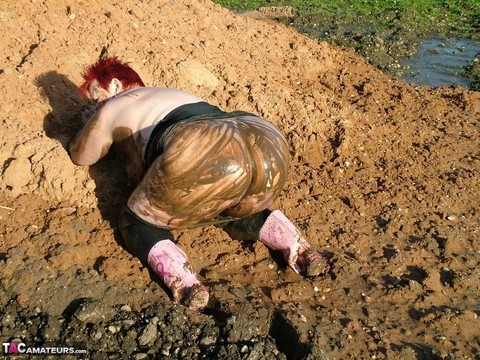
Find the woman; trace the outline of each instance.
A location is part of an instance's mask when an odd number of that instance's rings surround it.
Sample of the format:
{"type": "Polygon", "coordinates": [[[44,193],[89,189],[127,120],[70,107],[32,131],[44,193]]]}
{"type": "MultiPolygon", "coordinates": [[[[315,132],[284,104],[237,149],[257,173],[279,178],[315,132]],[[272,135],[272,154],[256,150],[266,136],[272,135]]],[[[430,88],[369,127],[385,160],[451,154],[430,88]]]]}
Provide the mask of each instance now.
{"type": "Polygon", "coordinates": [[[259,240],[271,249],[282,252],[286,261],[296,272],[306,276],[316,276],[323,272],[324,266],[319,254],[312,249],[293,224],[278,210],[271,212],[268,208],[279,195],[285,183],[289,165],[289,155],[286,141],[277,128],[268,122],[252,114],[238,111],[227,113],[189,93],[174,89],[146,87],[138,74],[125,63],[114,57],[99,60],[83,72],[84,81],[79,90],[99,104],[72,142],[69,147],[71,159],[76,165],[92,165],[107,154],[112,143],[116,143],[126,155],[127,172],[138,183],[120,216],[119,227],[129,251],[150,266],[172,292],[174,300],[194,309],[201,309],[207,305],[209,297],[208,289],[200,282],[189,264],[186,254],[177,246],[170,230],[212,223],[224,223],[223,227],[228,233],[244,239],[259,240]]]}

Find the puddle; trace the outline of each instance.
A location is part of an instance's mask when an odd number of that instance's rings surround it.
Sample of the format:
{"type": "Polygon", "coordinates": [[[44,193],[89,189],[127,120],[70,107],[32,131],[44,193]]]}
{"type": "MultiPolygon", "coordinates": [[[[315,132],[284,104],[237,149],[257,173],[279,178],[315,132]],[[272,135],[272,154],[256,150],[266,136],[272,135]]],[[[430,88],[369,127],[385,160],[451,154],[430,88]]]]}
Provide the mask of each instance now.
{"type": "Polygon", "coordinates": [[[458,85],[468,87],[470,86],[470,81],[463,73],[464,67],[470,63],[480,52],[480,42],[468,39],[450,39],[446,40],[434,39],[428,39],[420,45],[416,54],[409,59],[401,63],[402,66],[407,66],[408,70],[402,79],[410,83],[435,87],[441,86],[458,85]]]}

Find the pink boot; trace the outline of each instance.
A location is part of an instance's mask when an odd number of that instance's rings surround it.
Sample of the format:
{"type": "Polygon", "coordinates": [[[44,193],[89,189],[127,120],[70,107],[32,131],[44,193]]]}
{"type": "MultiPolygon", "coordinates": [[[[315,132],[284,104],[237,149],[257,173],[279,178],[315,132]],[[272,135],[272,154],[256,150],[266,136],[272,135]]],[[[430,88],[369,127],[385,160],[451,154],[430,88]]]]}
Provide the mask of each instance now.
{"type": "Polygon", "coordinates": [[[259,240],[272,250],[281,251],[287,263],[297,273],[310,277],[314,277],[324,273],[326,269],[326,265],[323,261],[319,253],[313,250],[306,240],[301,236],[299,231],[281,211],[275,210],[268,216],[259,233],[259,240]]]}
{"type": "Polygon", "coordinates": [[[165,284],[172,292],[175,301],[184,305],[194,310],[203,309],[207,305],[209,298],[208,290],[196,277],[188,261],[186,254],[170,240],[162,240],[153,246],[148,255],[147,262],[157,275],[162,279],[165,284]]]}

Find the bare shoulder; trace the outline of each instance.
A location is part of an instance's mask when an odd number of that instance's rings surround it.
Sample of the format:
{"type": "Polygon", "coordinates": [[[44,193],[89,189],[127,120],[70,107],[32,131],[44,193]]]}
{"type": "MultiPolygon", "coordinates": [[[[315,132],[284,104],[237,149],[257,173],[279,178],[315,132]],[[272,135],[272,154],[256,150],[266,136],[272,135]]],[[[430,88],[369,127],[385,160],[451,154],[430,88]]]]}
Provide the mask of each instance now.
{"type": "Polygon", "coordinates": [[[142,87],[125,91],[107,101],[98,111],[98,120],[106,131],[121,126],[129,129],[135,132],[150,127],[162,119],[173,110],[182,105],[203,101],[202,99],[190,93],[176,89],[153,87],[142,87]]]}

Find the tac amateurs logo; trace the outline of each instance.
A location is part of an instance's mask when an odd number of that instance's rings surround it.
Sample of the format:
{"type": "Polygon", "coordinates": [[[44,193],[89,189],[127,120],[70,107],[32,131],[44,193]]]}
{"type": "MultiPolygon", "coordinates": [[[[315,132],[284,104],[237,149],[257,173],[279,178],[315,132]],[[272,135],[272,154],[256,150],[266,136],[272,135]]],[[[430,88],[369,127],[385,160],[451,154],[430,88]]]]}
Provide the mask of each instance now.
{"type": "Polygon", "coordinates": [[[22,351],[26,345],[24,343],[18,342],[18,343],[11,341],[13,342],[7,343],[2,343],[3,350],[4,354],[15,354],[19,353],[19,351],[18,346],[22,347],[21,348],[22,351]]]}
{"type": "Polygon", "coordinates": [[[30,355],[63,354],[86,354],[88,350],[78,350],[73,347],[63,346],[29,346],[23,342],[18,340],[7,342],[2,342],[2,350],[5,355],[12,354],[26,354],[30,355]]]}

